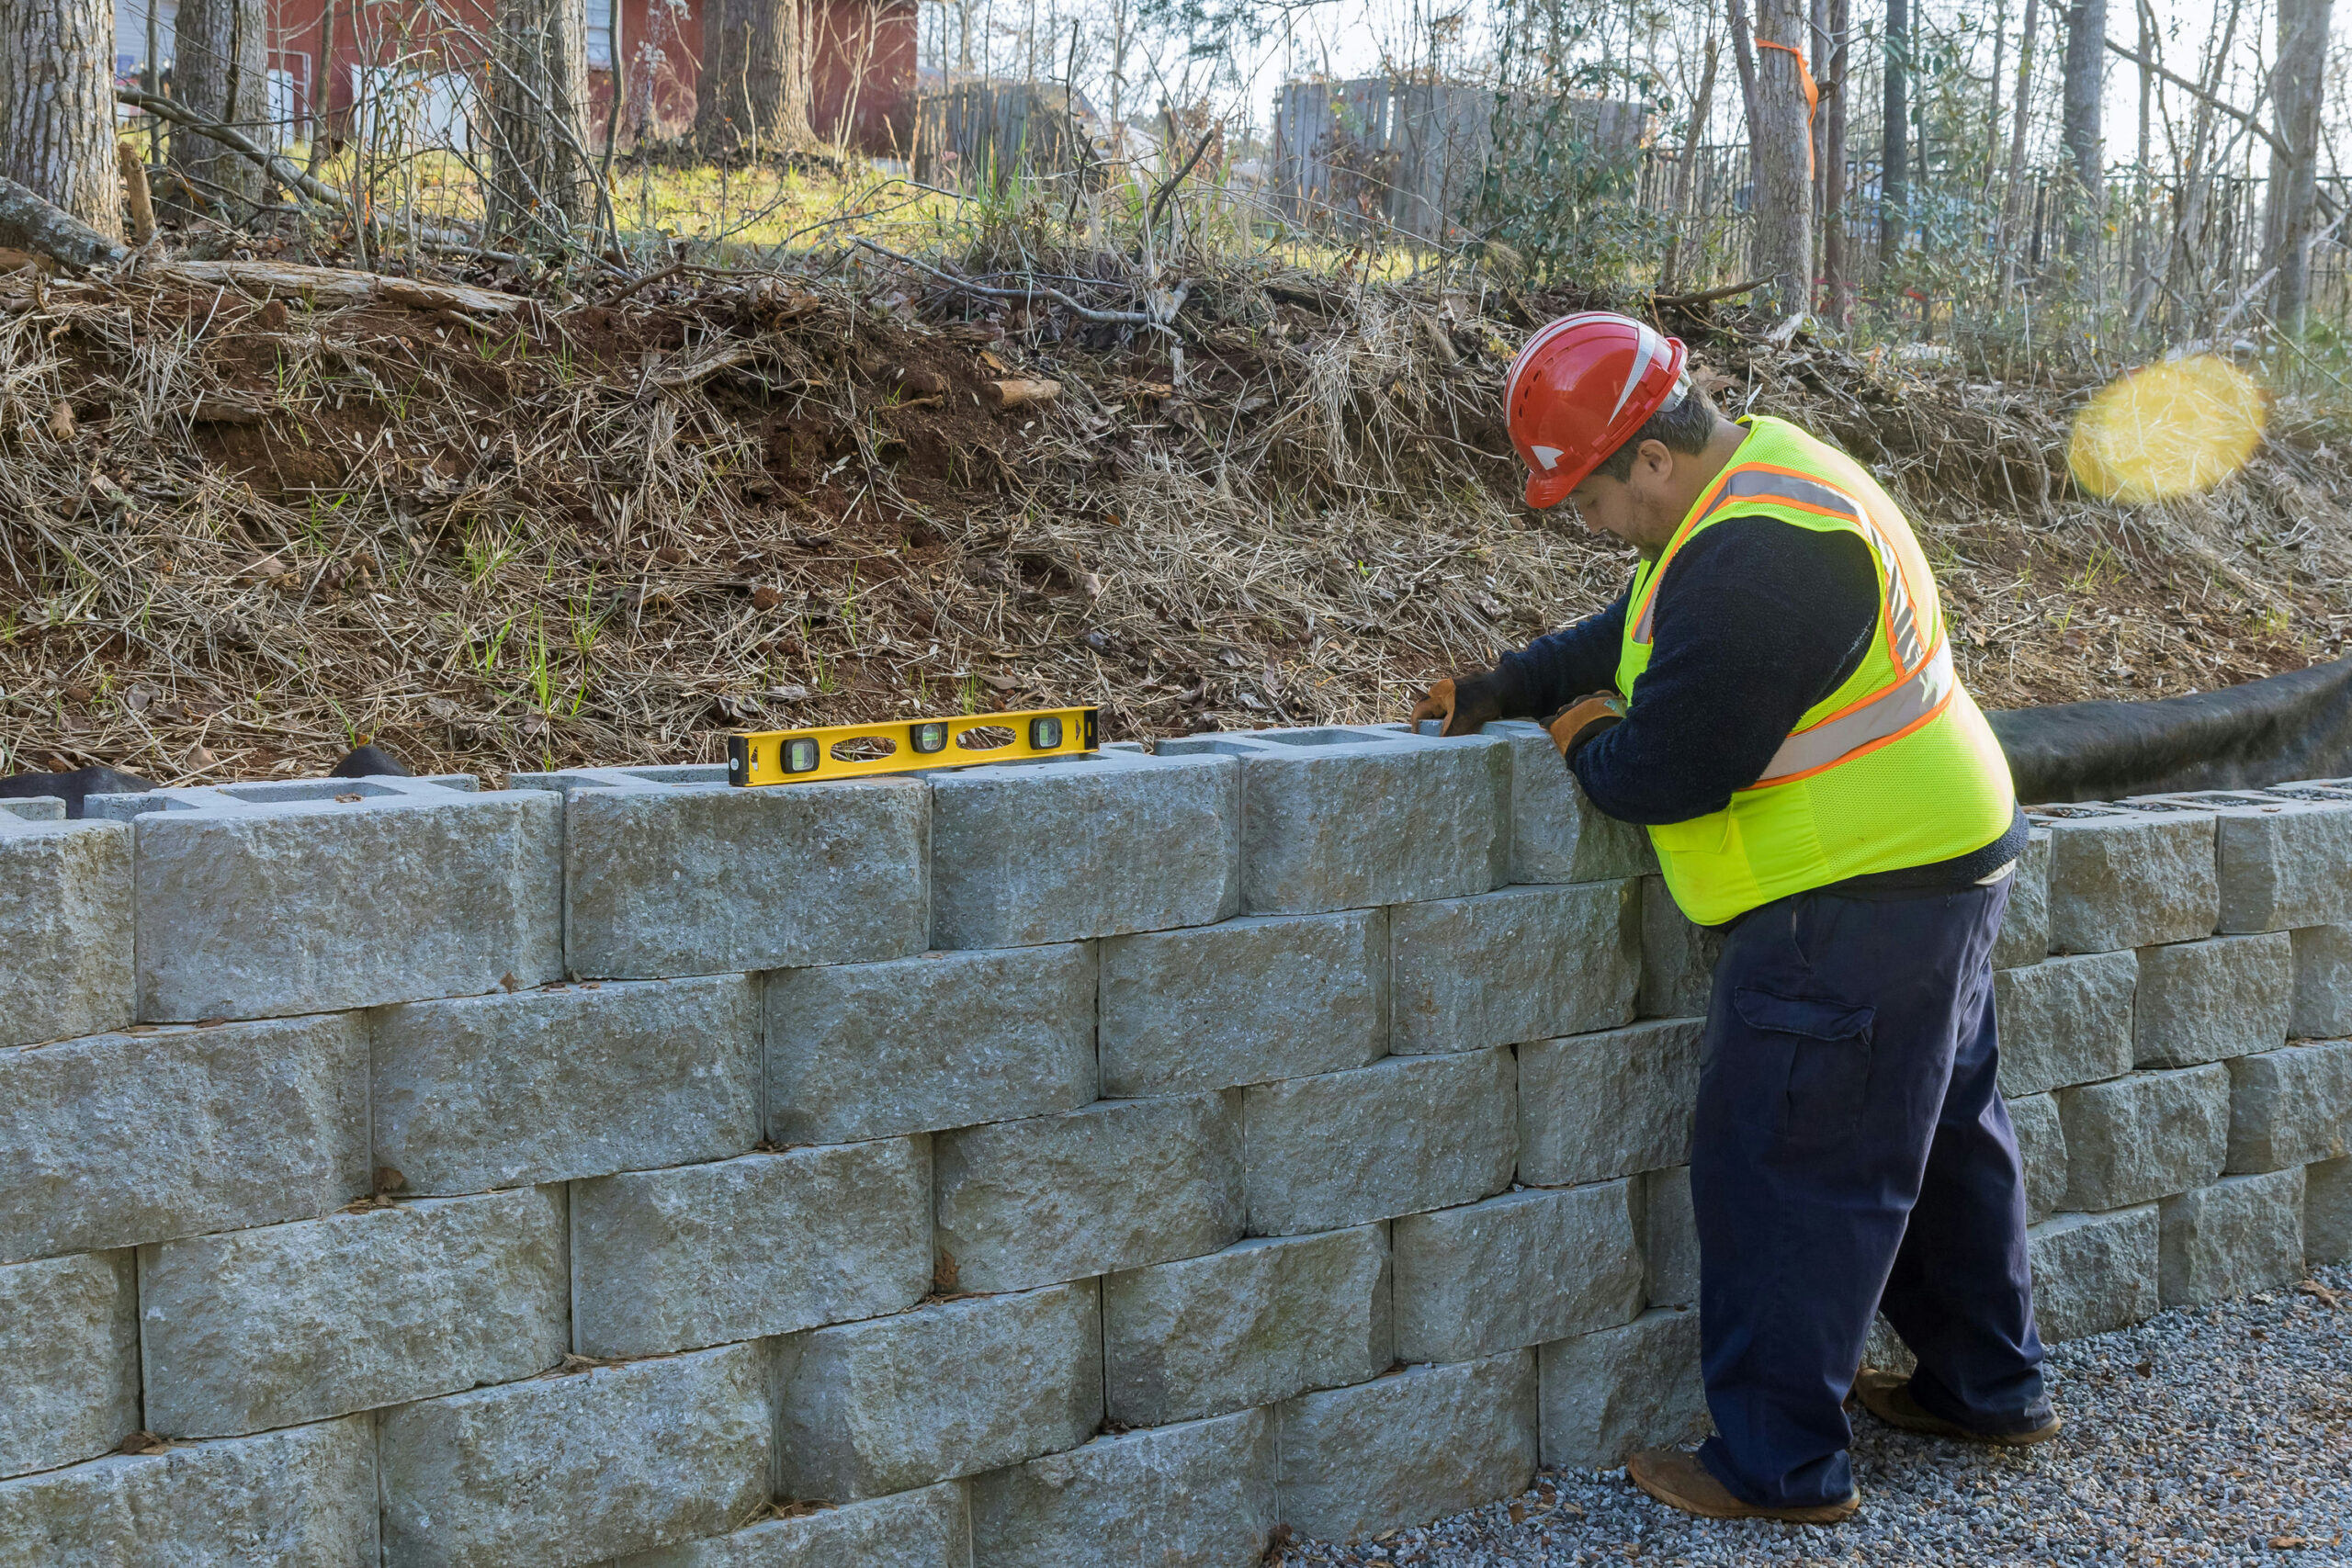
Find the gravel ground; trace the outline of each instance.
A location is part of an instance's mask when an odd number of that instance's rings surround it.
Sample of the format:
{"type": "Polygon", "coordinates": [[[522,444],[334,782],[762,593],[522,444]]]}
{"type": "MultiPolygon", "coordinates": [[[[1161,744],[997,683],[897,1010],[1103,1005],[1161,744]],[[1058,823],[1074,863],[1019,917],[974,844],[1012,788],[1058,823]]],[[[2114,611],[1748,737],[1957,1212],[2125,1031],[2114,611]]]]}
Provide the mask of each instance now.
{"type": "Polygon", "coordinates": [[[1694,1520],[1647,1499],[1618,1472],[1544,1471],[1522,1497],[1355,1547],[1299,1542],[1276,1558],[1283,1565],[1390,1563],[1435,1568],[1563,1568],[1569,1564],[2352,1564],[2352,1268],[2320,1269],[2304,1286],[2204,1311],[2173,1310],[2134,1328],[2068,1343],[2052,1351],[2054,1395],[2066,1426],[2057,1440],[2025,1451],[1995,1450],[1905,1434],[1856,1409],[1854,1461],[1864,1506],[1854,1521],[1828,1528],[1694,1520]]]}

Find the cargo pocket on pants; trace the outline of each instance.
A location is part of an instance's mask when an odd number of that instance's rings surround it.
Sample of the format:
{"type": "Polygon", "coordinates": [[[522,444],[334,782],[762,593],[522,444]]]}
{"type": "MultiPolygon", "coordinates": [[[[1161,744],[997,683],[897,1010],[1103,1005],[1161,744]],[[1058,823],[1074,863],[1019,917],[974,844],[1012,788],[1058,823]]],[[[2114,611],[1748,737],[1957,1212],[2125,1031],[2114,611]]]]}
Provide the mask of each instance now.
{"type": "Polygon", "coordinates": [[[1826,998],[1790,998],[1747,986],[1735,990],[1733,1001],[1739,1017],[1750,1029],[1788,1037],[1789,1063],[1787,1080],[1776,1120],[1776,1132],[1787,1143],[1810,1145],[1838,1141],[1854,1134],[1866,1100],[1871,1061],[1872,1009],[1826,998]]]}

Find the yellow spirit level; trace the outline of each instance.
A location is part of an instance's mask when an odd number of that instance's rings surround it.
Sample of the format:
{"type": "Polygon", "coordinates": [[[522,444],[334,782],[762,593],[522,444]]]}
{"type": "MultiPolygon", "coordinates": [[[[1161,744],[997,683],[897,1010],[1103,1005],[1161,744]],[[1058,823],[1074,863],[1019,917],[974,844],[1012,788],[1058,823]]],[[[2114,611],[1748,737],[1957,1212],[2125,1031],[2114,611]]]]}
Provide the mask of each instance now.
{"type": "Polygon", "coordinates": [[[848,778],[1087,752],[1097,750],[1097,707],[1081,706],[734,734],[728,739],[729,782],[736,786],[758,786],[848,778]]]}

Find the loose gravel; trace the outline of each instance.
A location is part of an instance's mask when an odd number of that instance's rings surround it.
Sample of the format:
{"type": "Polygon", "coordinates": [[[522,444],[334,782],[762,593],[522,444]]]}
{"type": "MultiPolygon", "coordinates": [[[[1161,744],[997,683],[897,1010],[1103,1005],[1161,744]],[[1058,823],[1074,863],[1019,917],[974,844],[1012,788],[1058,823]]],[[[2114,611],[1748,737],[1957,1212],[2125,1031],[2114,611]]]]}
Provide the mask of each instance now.
{"type": "Polygon", "coordinates": [[[1295,1542],[1272,1559],[1289,1568],[1332,1564],[1417,1564],[1423,1568],[1558,1568],[1572,1564],[2264,1564],[2282,1568],[2352,1563],[2352,1268],[2323,1269],[2300,1288],[2235,1301],[2215,1310],[2173,1310],[2135,1327],[2055,1347],[2049,1362],[2064,1430],[2052,1442],[2025,1450],[1993,1450],[1905,1434],[1855,1408],[1854,1465],[1864,1505],[1854,1521],[1828,1528],[1695,1520],[1646,1498],[1619,1471],[1544,1471],[1523,1496],[1361,1545],[1295,1542]]]}

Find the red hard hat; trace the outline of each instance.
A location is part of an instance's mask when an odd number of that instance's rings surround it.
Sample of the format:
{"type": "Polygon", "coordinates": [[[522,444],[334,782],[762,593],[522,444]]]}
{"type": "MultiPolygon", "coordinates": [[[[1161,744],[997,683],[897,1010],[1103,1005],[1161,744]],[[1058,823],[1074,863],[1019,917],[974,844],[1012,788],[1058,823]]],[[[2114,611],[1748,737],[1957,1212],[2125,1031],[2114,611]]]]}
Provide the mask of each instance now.
{"type": "Polygon", "coordinates": [[[1687,353],[1681,340],[1665,337],[1645,323],[1612,312],[1587,311],[1554,320],[1530,337],[1508,372],[1504,392],[1510,440],[1531,472],[1524,492],[1528,505],[1541,509],[1555,506],[1653,414],[1675,400],[1687,353]]]}

